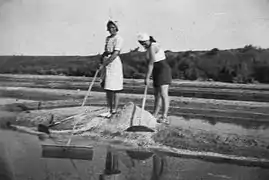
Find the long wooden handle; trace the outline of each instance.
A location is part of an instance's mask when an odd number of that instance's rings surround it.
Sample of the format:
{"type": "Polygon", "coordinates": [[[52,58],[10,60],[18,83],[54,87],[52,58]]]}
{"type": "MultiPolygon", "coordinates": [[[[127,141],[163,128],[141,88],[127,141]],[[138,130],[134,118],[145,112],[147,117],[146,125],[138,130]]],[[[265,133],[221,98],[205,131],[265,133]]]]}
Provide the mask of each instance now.
{"type": "Polygon", "coordinates": [[[77,116],[79,116],[85,114],[85,112],[78,114],[67,117],[68,118],[62,119],[62,120],[49,125],[49,127],[52,127],[64,122],[77,116]]]}
{"type": "Polygon", "coordinates": [[[141,125],[141,121],[143,118],[143,113],[145,105],[147,93],[148,85],[146,85],[144,91],[144,95],[142,105],[141,113],[141,117],[139,121],[139,125],[141,125]]]}
{"type": "MultiPolygon", "coordinates": [[[[95,74],[91,83],[89,87],[86,95],[81,106],[82,108],[84,106],[89,95],[91,91],[92,87],[99,72],[99,69],[98,69],[95,74]]],[[[78,120],[74,125],[72,130],[72,134],[70,136],[66,145],[69,146],[71,142],[72,137],[74,133],[75,128],[78,122],[78,120]]]]}
{"type": "Polygon", "coordinates": [[[92,81],[90,86],[89,87],[86,95],[81,106],[84,106],[89,95],[91,91],[93,85],[99,72],[99,69],[98,69],[95,74],[92,81]]]}

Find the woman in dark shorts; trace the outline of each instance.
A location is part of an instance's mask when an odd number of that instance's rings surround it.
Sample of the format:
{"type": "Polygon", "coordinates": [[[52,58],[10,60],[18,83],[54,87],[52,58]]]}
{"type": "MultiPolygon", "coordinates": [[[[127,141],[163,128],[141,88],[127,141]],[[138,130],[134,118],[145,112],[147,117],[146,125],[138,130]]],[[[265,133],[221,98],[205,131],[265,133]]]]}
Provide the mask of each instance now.
{"type": "Polygon", "coordinates": [[[146,50],[146,58],[148,61],[148,68],[145,79],[145,84],[147,85],[149,84],[149,80],[152,74],[153,81],[154,93],[155,98],[153,116],[157,118],[160,108],[162,102],[162,116],[156,120],[159,123],[164,123],[168,124],[169,122],[167,116],[168,111],[169,107],[169,94],[168,96],[169,84],[170,86],[172,80],[171,69],[169,65],[166,60],[165,52],[163,50],[153,37],[148,35],[146,33],[142,33],[138,35],[138,41],[146,50]]]}

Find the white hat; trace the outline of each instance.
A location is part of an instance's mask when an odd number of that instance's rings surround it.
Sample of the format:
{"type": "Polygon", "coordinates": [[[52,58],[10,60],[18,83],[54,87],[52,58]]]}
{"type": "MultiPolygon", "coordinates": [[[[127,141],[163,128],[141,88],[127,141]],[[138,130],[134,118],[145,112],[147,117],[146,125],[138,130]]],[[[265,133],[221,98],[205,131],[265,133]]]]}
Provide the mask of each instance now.
{"type": "Polygon", "coordinates": [[[138,41],[145,41],[150,40],[150,36],[146,33],[139,33],[137,37],[138,39],[138,41]]]}
{"type": "Polygon", "coordinates": [[[119,22],[114,20],[108,20],[107,25],[108,27],[109,23],[110,23],[114,24],[116,27],[118,31],[119,29],[119,22]]]}

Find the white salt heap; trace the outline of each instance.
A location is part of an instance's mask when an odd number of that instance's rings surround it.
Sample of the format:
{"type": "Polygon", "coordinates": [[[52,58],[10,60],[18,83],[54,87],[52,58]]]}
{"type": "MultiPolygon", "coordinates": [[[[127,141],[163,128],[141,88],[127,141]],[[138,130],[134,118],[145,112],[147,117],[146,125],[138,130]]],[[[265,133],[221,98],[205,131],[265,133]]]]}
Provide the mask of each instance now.
{"type": "Polygon", "coordinates": [[[111,132],[112,133],[125,131],[128,127],[138,125],[140,120],[140,125],[155,129],[156,125],[156,121],[152,115],[147,111],[143,110],[143,117],[141,120],[141,108],[138,108],[140,107],[134,105],[134,103],[130,102],[124,106],[120,111],[111,118],[110,119],[101,117],[95,117],[91,119],[88,119],[87,116],[82,119],[80,125],[81,129],[93,129],[101,131],[107,130],[111,132]]]}
{"type": "Polygon", "coordinates": [[[78,116],[65,122],[58,125],[54,128],[49,128],[52,136],[60,138],[65,136],[71,133],[74,125],[76,124],[76,127],[73,133],[77,136],[88,136],[100,138],[104,138],[108,140],[118,140],[123,142],[127,142],[132,144],[136,144],[142,146],[146,146],[154,143],[152,139],[153,132],[138,132],[132,133],[124,131],[129,127],[138,125],[145,126],[151,129],[155,129],[157,124],[155,118],[147,111],[143,110],[143,117],[141,120],[141,108],[137,106],[134,103],[130,102],[117,111],[119,112],[110,118],[98,117],[107,110],[104,108],[96,107],[75,107],[63,108],[47,110],[39,110],[31,111],[31,113],[22,113],[17,116],[17,120],[16,122],[24,128],[28,128],[32,131],[36,129],[37,124],[47,124],[52,114],[54,115],[54,122],[56,122],[74,114],[80,114],[85,111],[85,108],[87,109],[87,113],[78,116]]]}

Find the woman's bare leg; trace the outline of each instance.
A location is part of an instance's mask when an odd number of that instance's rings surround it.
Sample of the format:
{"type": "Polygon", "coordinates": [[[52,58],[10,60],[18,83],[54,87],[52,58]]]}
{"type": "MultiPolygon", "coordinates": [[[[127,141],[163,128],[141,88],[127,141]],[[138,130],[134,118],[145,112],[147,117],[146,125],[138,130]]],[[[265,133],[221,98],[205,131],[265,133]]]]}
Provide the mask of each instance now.
{"type": "Polygon", "coordinates": [[[153,116],[156,117],[157,117],[160,109],[161,104],[161,100],[160,87],[154,87],[154,99],[155,97],[154,103],[154,107],[153,116]]]}
{"type": "Polygon", "coordinates": [[[113,113],[114,110],[114,112],[117,111],[120,97],[119,96],[118,92],[113,92],[113,109],[111,113],[113,113]]]}
{"type": "Polygon", "coordinates": [[[160,93],[162,101],[162,105],[163,109],[162,115],[163,117],[167,117],[168,112],[169,108],[170,99],[168,93],[169,85],[162,85],[160,88],[160,93]]]}
{"type": "Polygon", "coordinates": [[[106,91],[107,103],[109,107],[110,111],[111,112],[112,112],[113,106],[113,92],[108,90],[106,91]]]}

